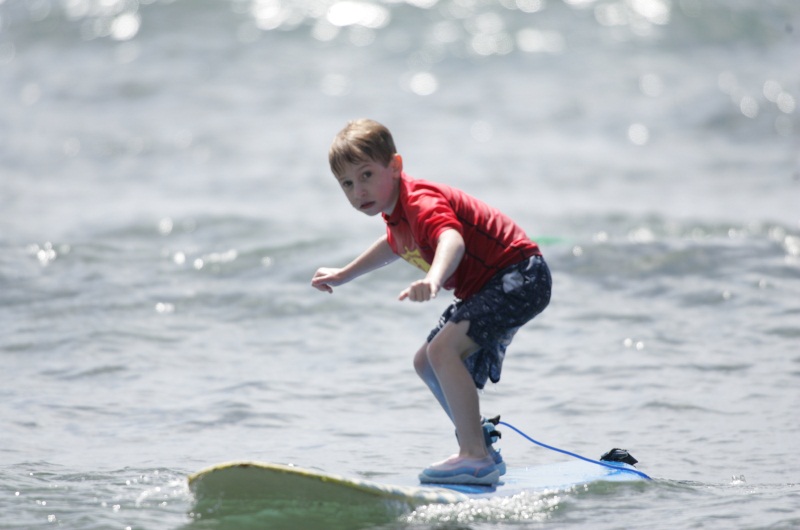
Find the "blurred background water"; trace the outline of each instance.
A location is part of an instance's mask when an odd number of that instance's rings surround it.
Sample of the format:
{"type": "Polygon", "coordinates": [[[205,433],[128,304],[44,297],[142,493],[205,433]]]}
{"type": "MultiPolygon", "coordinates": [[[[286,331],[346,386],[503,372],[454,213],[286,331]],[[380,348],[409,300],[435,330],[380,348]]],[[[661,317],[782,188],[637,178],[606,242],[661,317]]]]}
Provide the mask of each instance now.
{"type": "MultiPolygon", "coordinates": [[[[520,332],[509,352],[502,381],[482,394],[484,413],[499,414],[541,441],[594,457],[616,445],[629,448],[656,484],[528,496],[517,503],[422,510],[388,523],[391,528],[431,528],[455,523],[467,528],[500,528],[515,524],[605,528],[794,528],[800,525],[799,409],[800,403],[800,3],[790,0],[297,0],[0,0],[0,399],[0,528],[201,528],[184,481],[187,474],[214,463],[240,458],[286,463],[397,482],[455,449],[451,428],[413,372],[411,358],[448,300],[422,305],[395,302],[396,294],[418,274],[401,262],[326,295],[308,287],[316,267],[343,265],[382,233],[381,222],[351,210],[326,168],[328,143],[349,118],[372,117],[391,127],[409,174],[458,186],[509,213],[541,244],[556,281],[551,308],[520,332]]],[[[500,445],[510,465],[531,465],[561,459],[507,432],[500,445]]]]}

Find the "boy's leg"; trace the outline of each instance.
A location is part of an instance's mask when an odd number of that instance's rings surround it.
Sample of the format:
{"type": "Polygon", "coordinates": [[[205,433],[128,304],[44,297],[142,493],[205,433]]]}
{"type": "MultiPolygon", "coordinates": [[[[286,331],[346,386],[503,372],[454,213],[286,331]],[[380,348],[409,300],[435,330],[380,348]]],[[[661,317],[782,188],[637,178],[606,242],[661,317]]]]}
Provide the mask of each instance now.
{"type": "Polygon", "coordinates": [[[458,323],[448,322],[427,346],[427,358],[442,391],[452,419],[456,427],[460,449],[459,458],[483,459],[488,457],[481,421],[478,394],[473,380],[463,363],[463,359],[478,350],[479,346],[467,335],[470,321],[464,320],[458,323]]]}
{"type": "MultiPolygon", "coordinates": [[[[420,378],[424,381],[447,415],[453,422],[453,416],[438,380],[428,359],[427,347],[427,343],[417,351],[414,360],[414,366],[420,378]]],[[[482,419],[481,425],[487,450],[492,458],[499,467],[501,475],[506,473],[506,466],[499,452],[491,445],[498,439],[492,437],[492,433],[496,430],[495,425],[491,420],[482,419]]]]}
{"type": "Polygon", "coordinates": [[[449,418],[453,421],[453,416],[440,384],[428,359],[428,343],[426,342],[418,351],[414,358],[414,366],[416,371],[419,376],[428,387],[443,409],[449,418]]]}

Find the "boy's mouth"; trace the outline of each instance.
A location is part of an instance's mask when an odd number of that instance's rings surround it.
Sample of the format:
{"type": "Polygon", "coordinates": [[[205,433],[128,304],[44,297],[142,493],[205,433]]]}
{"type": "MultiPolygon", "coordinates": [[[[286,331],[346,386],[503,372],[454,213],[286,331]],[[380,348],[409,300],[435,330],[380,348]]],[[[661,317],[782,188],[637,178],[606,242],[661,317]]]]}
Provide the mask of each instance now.
{"type": "Polygon", "coordinates": [[[375,201],[369,201],[364,203],[363,202],[360,206],[360,210],[364,210],[368,209],[375,205],[375,201]]]}

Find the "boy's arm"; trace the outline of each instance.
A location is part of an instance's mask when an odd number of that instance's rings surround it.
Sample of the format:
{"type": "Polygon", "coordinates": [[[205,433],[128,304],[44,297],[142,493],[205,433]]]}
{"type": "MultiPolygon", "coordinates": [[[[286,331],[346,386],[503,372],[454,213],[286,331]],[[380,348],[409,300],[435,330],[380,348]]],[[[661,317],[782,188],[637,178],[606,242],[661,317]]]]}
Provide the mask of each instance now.
{"type": "Polygon", "coordinates": [[[406,299],[413,301],[427,301],[435,297],[447,279],[455,272],[463,257],[465,250],[465,243],[460,233],[454,229],[446,229],[439,237],[433,261],[424,279],[415,281],[407,288],[400,293],[398,299],[402,301],[406,299]]]}
{"type": "Polygon", "coordinates": [[[384,234],[364,252],[343,268],[321,268],[316,271],[311,283],[312,287],[331,293],[333,292],[333,287],[349,282],[357,277],[395,261],[399,256],[393,252],[388,242],[387,236],[384,234]]]}

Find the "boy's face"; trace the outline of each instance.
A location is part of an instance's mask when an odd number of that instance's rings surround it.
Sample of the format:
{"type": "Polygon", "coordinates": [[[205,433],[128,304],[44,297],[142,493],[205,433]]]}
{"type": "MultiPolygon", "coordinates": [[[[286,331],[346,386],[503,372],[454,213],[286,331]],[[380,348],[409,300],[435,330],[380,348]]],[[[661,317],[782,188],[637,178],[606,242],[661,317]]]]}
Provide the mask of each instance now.
{"type": "Polygon", "coordinates": [[[346,165],[343,174],[335,176],[350,203],[353,207],[369,216],[373,216],[380,213],[391,214],[396,204],[399,194],[399,183],[402,170],[402,158],[396,154],[387,167],[379,162],[370,160],[346,165]]]}

